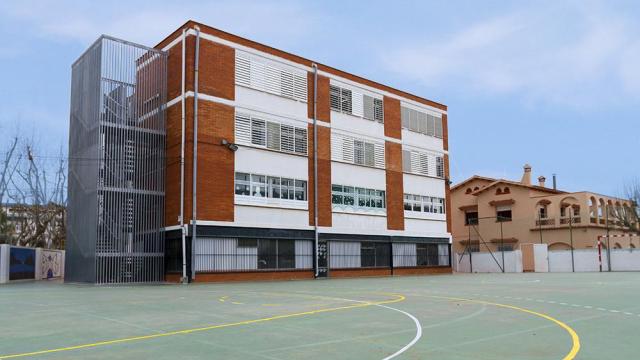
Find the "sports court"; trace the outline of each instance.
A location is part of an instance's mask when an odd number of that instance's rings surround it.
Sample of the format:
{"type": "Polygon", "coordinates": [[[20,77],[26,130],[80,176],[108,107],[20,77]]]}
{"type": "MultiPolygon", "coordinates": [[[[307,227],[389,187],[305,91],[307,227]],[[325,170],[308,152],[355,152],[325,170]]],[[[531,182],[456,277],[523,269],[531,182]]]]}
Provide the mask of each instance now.
{"type": "Polygon", "coordinates": [[[19,283],[0,287],[0,359],[19,358],[50,359],[146,358],[161,359],[439,359],[562,359],[575,357],[579,359],[637,358],[639,348],[637,340],[640,317],[640,275],[636,273],[529,273],[525,274],[459,274],[453,275],[245,283],[102,287],[44,282],[19,283]]]}

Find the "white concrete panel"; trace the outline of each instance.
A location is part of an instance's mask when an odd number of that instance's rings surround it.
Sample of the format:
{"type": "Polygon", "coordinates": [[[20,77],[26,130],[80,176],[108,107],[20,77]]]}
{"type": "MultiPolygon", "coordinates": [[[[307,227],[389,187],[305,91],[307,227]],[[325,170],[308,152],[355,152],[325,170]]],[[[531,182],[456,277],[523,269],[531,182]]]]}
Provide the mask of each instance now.
{"type": "Polygon", "coordinates": [[[434,237],[450,237],[447,233],[446,225],[446,221],[438,221],[418,219],[405,218],[405,231],[413,233],[419,233],[423,236],[434,237]]]}
{"type": "MultiPolygon", "coordinates": [[[[464,255],[458,254],[454,257],[455,261],[454,267],[457,272],[491,273],[498,273],[502,272],[502,252],[497,252],[493,253],[493,257],[490,252],[479,252],[475,253],[472,253],[472,258],[470,263],[469,253],[465,253],[464,255]]],[[[513,251],[504,251],[504,268],[506,273],[513,273],[522,272],[522,255],[520,250],[513,251]]]]}
{"type": "Polygon", "coordinates": [[[405,173],[403,175],[403,190],[405,194],[412,194],[445,198],[445,183],[443,179],[434,178],[405,173]]]}
{"type": "Polygon", "coordinates": [[[237,205],[234,207],[235,215],[235,219],[234,224],[249,227],[262,227],[267,228],[271,227],[284,228],[293,228],[308,227],[309,223],[309,218],[308,211],[302,210],[275,208],[252,206],[237,205]]]}
{"type": "Polygon", "coordinates": [[[332,161],[332,168],[331,172],[332,184],[355,186],[386,191],[386,173],[384,169],[371,168],[367,167],[332,161]]]}
{"type": "Polygon", "coordinates": [[[360,117],[346,114],[340,112],[332,111],[331,114],[331,128],[346,132],[355,137],[363,136],[382,141],[384,141],[384,125],[375,121],[368,120],[360,117]]]}
{"type": "Polygon", "coordinates": [[[443,139],[441,139],[419,133],[410,130],[402,129],[401,136],[402,134],[402,142],[405,144],[422,149],[430,150],[439,152],[443,152],[443,139]]]}
{"type": "MultiPolygon", "coordinates": [[[[612,271],[640,271],[640,250],[636,249],[613,249],[611,252],[611,265],[612,271]]],[[[603,257],[603,262],[606,262],[606,257],[603,257]]]]}
{"type": "Polygon", "coordinates": [[[235,171],[266,175],[290,177],[301,180],[308,180],[308,158],[303,156],[294,155],[244,146],[241,146],[235,154],[235,171]]]}
{"type": "Polygon", "coordinates": [[[252,109],[272,114],[290,116],[302,119],[307,119],[307,103],[291,99],[242,86],[236,86],[235,98],[236,104],[241,107],[246,106],[252,109]]]}
{"type": "Polygon", "coordinates": [[[332,213],[332,232],[340,232],[354,234],[365,232],[369,234],[373,232],[385,232],[387,229],[387,223],[386,216],[364,215],[357,214],[337,213],[332,213]]]}
{"type": "Polygon", "coordinates": [[[548,248],[547,244],[533,244],[534,260],[534,268],[535,272],[549,272],[548,263],[548,248]]]}

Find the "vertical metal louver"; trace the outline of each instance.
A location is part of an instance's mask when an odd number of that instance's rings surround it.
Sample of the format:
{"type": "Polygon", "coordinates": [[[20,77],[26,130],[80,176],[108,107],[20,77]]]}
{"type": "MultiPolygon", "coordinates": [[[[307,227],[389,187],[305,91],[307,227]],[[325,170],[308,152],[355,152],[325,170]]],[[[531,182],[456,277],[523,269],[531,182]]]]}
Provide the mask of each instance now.
{"type": "Polygon", "coordinates": [[[68,230],[66,246],[66,280],[107,284],[151,282],[164,281],[164,195],[166,72],[166,54],[161,51],[102,35],[73,65],[72,72],[69,158],[69,181],[68,230]]]}

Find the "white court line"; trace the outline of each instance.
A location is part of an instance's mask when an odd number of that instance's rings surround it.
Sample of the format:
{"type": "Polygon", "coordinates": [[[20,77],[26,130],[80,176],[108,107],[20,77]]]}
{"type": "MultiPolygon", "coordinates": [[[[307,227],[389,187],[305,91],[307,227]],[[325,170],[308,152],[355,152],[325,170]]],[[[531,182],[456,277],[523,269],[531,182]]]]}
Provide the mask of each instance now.
{"type": "Polygon", "coordinates": [[[397,309],[392,307],[378,304],[377,306],[385,308],[399,312],[407,316],[413,320],[416,326],[416,334],[413,340],[406,345],[402,348],[393,354],[389,356],[384,358],[383,360],[389,360],[401,354],[417,343],[422,335],[422,326],[417,318],[411,314],[402,310],[397,309]]]}

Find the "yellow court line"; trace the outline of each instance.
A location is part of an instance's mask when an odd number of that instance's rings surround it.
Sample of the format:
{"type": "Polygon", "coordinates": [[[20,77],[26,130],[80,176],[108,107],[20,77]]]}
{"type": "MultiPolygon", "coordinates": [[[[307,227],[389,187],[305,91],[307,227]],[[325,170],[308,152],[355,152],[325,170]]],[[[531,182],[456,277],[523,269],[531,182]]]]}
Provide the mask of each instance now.
{"type": "Polygon", "coordinates": [[[365,302],[347,306],[335,307],[281,315],[237,322],[209,326],[168,332],[148,335],[109,340],[79,345],[22,353],[4,355],[0,355],[0,359],[8,359],[48,354],[96,347],[115,344],[138,341],[171,336],[205,331],[222,328],[260,323],[281,319],[311,315],[328,312],[379,305],[395,303],[405,300],[405,296],[398,294],[394,294],[395,299],[373,302],[365,302]]]}
{"type": "Polygon", "coordinates": [[[428,296],[430,297],[451,300],[462,301],[482,304],[511,309],[523,312],[537,316],[553,322],[565,330],[570,334],[572,341],[572,347],[569,353],[563,357],[563,360],[571,360],[575,358],[581,347],[579,337],[573,329],[563,322],[545,314],[534,311],[528,309],[506,304],[503,304],[471,299],[439,296],[428,296]]]}

